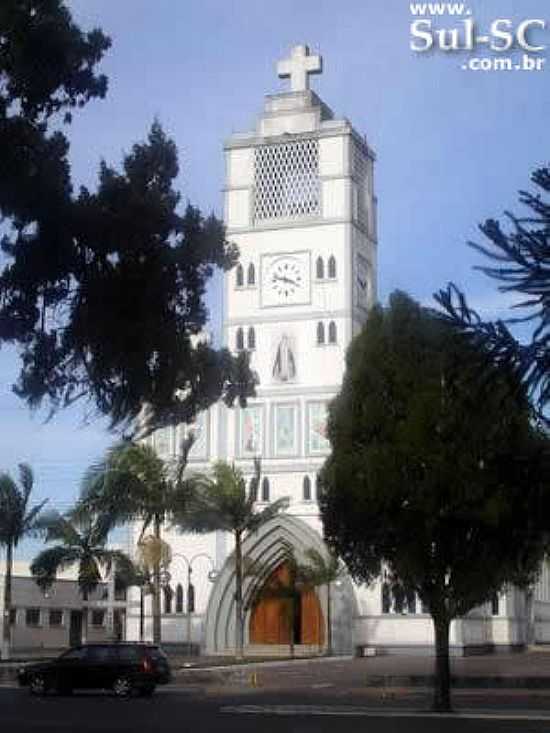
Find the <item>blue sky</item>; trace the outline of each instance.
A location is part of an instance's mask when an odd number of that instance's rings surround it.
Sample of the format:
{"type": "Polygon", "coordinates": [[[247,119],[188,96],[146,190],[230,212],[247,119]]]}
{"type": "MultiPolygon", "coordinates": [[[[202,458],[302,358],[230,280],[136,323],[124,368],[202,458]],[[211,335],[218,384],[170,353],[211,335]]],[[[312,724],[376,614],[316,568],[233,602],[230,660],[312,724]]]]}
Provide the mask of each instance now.
{"type": "MultiPolygon", "coordinates": [[[[549,72],[470,72],[460,68],[467,54],[435,51],[421,56],[409,50],[411,15],[406,0],[280,0],[276,3],[263,0],[124,0],[74,0],[68,4],[82,28],[101,27],[114,42],[101,67],[110,79],[108,97],[78,112],[69,130],[74,184],[94,188],[100,158],[117,165],[133,143],[143,139],[156,116],[179,146],[181,170],[179,184],[183,197],[207,212],[221,213],[223,177],[222,141],[233,132],[252,129],[266,93],[286,89],[286,83],[277,79],[274,65],[297,43],[307,43],[324,57],[324,75],[314,78],[313,87],[337,115],[349,118],[377,152],[376,185],[379,201],[379,294],[383,302],[394,288],[403,288],[424,302],[430,302],[432,293],[452,279],[466,289],[473,304],[491,316],[505,308],[509,300],[497,295],[495,285],[471,270],[480,260],[464,243],[477,236],[476,225],[488,217],[499,217],[504,209],[517,209],[517,190],[527,186],[530,172],[550,159],[548,124],[550,108],[549,72]]],[[[14,352],[4,348],[0,353],[0,469],[13,470],[19,461],[30,461],[36,472],[35,498],[50,497],[52,505],[64,510],[76,496],[82,472],[113,440],[100,420],[84,425],[81,405],[43,425],[43,415],[33,415],[9,390],[18,370],[14,352]]],[[[473,0],[468,4],[481,29],[497,18],[547,18],[548,0],[473,0]]],[[[213,320],[219,317],[219,297],[215,287],[210,298],[213,320]]],[[[437,20],[439,27],[455,27],[456,19],[437,20]]],[[[21,558],[36,548],[27,543],[20,549],[21,558]]],[[[549,31],[535,36],[550,44],[549,31]]]]}

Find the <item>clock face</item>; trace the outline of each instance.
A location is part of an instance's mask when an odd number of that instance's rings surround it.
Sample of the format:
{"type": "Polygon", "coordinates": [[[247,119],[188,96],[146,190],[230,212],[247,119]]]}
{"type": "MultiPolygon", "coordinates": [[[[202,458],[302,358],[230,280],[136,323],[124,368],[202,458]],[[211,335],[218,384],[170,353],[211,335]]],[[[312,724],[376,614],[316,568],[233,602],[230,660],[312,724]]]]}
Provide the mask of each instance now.
{"type": "Polygon", "coordinates": [[[262,261],[262,305],[267,306],[303,304],[309,302],[309,253],[299,253],[295,255],[265,256],[262,261]]]}

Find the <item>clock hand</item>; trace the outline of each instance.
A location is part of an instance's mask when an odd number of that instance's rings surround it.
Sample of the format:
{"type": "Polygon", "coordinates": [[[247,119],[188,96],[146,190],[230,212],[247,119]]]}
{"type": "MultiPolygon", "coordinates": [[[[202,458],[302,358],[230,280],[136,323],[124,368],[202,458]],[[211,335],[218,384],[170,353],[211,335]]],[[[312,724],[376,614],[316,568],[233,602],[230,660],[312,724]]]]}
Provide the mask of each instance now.
{"type": "Polygon", "coordinates": [[[297,286],[297,282],[285,276],[282,276],[274,275],[273,279],[279,281],[284,282],[297,286]]]}

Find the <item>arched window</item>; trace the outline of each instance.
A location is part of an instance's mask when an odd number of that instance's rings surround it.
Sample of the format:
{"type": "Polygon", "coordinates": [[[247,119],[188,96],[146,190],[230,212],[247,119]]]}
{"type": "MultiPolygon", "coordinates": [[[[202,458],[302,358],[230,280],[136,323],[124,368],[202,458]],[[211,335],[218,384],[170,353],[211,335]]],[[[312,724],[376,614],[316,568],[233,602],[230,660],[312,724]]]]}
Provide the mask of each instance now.
{"type": "Polygon", "coordinates": [[[328,339],[329,343],[334,344],[337,342],[337,329],[336,325],[334,321],[329,322],[328,333],[328,339]]]}
{"type": "Polygon", "coordinates": [[[251,497],[253,501],[257,501],[258,497],[258,488],[257,479],[253,477],[250,481],[249,487],[250,497],[251,497]]]}
{"type": "Polygon", "coordinates": [[[335,279],[336,277],[336,262],[335,257],[331,255],[328,261],[328,278],[335,279]]]}
{"type": "Polygon", "coordinates": [[[309,477],[310,476],[305,476],[303,480],[303,500],[306,501],[311,501],[311,481],[309,477]]]}
{"type": "Polygon", "coordinates": [[[270,498],[270,490],[269,479],[265,476],[262,481],[261,497],[263,502],[269,502],[270,498]]]}
{"type": "Polygon", "coordinates": [[[183,588],[181,584],[178,584],[176,588],[176,594],[175,613],[183,613],[183,588]]]}
{"type": "Polygon", "coordinates": [[[384,582],[381,589],[382,595],[381,601],[382,609],[382,613],[386,614],[390,613],[391,609],[391,600],[392,602],[391,596],[390,587],[388,583],[384,582]]]}
{"type": "Polygon", "coordinates": [[[323,322],[318,322],[317,327],[317,345],[321,345],[325,343],[325,330],[323,322]]]}
{"type": "Polygon", "coordinates": [[[164,614],[172,614],[172,604],[173,592],[169,585],[163,588],[164,592],[164,614]]]}
{"type": "Polygon", "coordinates": [[[323,257],[318,257],[316,261],[316,275],[317,279],[324,279],[324,262],[322,258],[323,257]]]}
{"type": "Polygon", "coordinates": [[[193,584],[189,583],[188,587],[187,606],[187,613],[191,614],[195,612],[195,589],[193,584]]]}
{"type": "Polygon", "coordinates": [[[239,264],[236,269],[236,287],[243,287],[244,285],[244,272],[243,268],[241,264],[239,264]]]}
{"type": "Polygon", "coordinates": [[[251,286],[255,285],[255,268],[253,263],[250,263],[248,267],[247,274],[247,283],[250,287],[251,286]]]}
{"type": "Polygon", "coordinates": [[[319,501],[321,497],[322,493],[322,485],[321,480],[319,475],[317,475],[316,478],[315,486],[316,500],[319,501]]]}
{"type": "Polygon", "coordinates": [[[239,327],[237,330],[236,335],[236,350],[241,351],[244,349],[244,336],[243,329],[239,327]]]}
{"type": "Polygon", "coordinates": [[[253,327],[249,327],[248,333],[247,346],[249,350],[254,350],[256,347],[255,331],[253,327]]]}

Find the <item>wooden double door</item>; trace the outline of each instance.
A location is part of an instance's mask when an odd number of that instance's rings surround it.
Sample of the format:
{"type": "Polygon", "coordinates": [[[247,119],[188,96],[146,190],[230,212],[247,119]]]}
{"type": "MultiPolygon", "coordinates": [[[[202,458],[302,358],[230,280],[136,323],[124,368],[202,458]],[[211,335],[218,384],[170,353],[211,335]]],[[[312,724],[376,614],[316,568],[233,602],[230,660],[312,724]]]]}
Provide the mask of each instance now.
{"type": "Polygon", "coordinates": [[[264,585],[252,609],[249,630],[249,643],[256,644],[286,645],[290,643],[292,632],[295,644],[317,645],[321,646],[324,642],[324,620],[320,603],[314,590],[297,590],[292,594],[289,569],[286,563],[282,563],[273,573],[264,585]]]}

